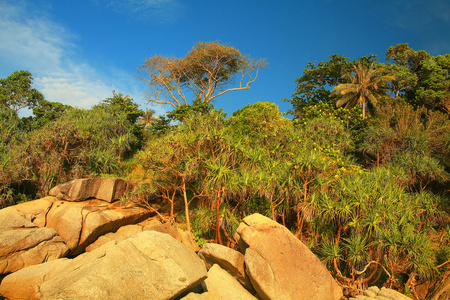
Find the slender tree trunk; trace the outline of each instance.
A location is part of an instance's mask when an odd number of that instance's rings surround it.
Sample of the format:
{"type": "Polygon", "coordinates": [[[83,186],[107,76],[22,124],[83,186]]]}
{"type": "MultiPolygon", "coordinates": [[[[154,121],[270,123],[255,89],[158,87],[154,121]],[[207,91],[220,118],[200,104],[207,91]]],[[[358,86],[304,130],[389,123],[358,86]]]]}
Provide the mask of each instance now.
{"type": "Polygon", "coordinates": [[[172,224],[174,220],[173,216],[174,212],[174,200],[176,193],[176,191],[174,191],[172,195],[172,197],[170,201],[170,217],[172,224]]]}
{"type": "Polygon", "coordinates": [[[362,105],[363,115],[363,119],[365,119],[365,109],[366,103],[365,101],[362,105]]]}
{"type": "Polygon", "coordinates": [[[222,193],[222,189],[220,189],[218,193],[218,196],[216,202],[216,235],[215,242],[219,244],[222,244],[221,238],[220,227],[220,201],[222,193]]]}
{"type": "Polygon", "coordinates": [[[184,177],[183,179],[183,194],[185,207],[186,225],[186,229],[189,233],[191,231],[189,215],[188,201],[187,198],[185,182],[184,177]]]}
{"type": "Polygon", "coordinates": [[[275,208],[273,202],[273,195],[271,195],[269,200],[270,202],[271,208],[272,218],[275,222],[276,221],[275,212],[275,208]]]}

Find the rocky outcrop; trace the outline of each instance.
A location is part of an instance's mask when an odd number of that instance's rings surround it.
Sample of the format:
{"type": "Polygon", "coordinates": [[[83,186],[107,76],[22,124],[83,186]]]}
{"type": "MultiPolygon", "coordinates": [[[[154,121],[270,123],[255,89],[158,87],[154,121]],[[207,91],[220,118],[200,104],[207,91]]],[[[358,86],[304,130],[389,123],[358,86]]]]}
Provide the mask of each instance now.
{"type": "MultiPolygon", "coordinates": [[[[68,247],[54,229],[44,227],[40,228],[31,220],[36,220],[32,213],[26,214],[30,211],[23,210],[23,205],[20,207],[10,207],[0,210],[0,274],[5,274],[13,272],[25,267],[57,259],[66,255],[68,251],[68,247]]],[[[44,205],[36,205],[40,210],[44,205]]],[[[42,200],[39,204],[43,204],[42,200]]]]}
{"type": "Polygon", "coordinates": [[[78,202],[93,198],[109,202],[112,202],[119,199],[127,193],[133,191],[137,184],[133,183],[117,178],[86,178],[82,179],[78,179],[56,186],[49,191],[49,194],[56,197],[61,200],[72,201],[78,202]]]}
{"type": "Polygon", "coordinates": [[[257,299],[245,289],[241,286],[237,280],[227,272],[220,267],[219,265],[215,264],[209,270],[207,279],[201,284],[206,292],[207,299],[224,300],[230,299],[253,300],[257,299]]]}
{"type": "Polygon", "coordinates": [[[91,244],[86,248],[86,252],[89,252],[94,250],[111,241],[119,242],[129,237],[137,234],[143,231],[143,227],[137,224],[133,224],[131,225],[127,225],[120,228],[115,232],[111,232],[99,237],[95,242],[91,244]]]}
{"type": "Polygon", "coordinates": [[[188,247],[192,250],[196,252],[197,252],[201,249],[200,248],[196,242],[195,243],[194,237],[191,232],[184,231],[184,230],[167,225],[163,224],[159,225],[152,225],[146,226],[145,225],[144,230],[152,230],[168,234],[175,238],[175,239],[188,247]]]}
{"type": "MultiPolygon", "coordinates": [[[[258,214],[245,217],[234,235],[241,252],[216,244],[208,243],[196,254],[198,247],[191,233],[148,219],[149,212],[137,207],[124,205],[117,201],[110,203],[96,199],[74,202],[59,200],[55,196],[42,199],[0,210],[0,268],[4,273],[15,272],[4,277],[0,284],[0,294],[9,299],[178,299],[190,300],[243,299],[305,299],[336,300],[342,298],[342,290],[316,256],[283,226],[270,219],[258,214]],[[68,253],[76,257],[72,259],[60,258],[68,253]],[[85,248],[88,252],[81,254],[85,248]]],[[[377,299],[406,300],[406,296],[389,289],[372,287],[353,299],[377,299]]]]}
{"type": "Polygon", "coordinates": [[[382,287],[380,290],[377,286],[373,286],[365,290],[362,295],[358,295],[354,297],[349,298],[349,300],[410,300],[410,298],[394,290],[382,287]]]}
{"type": "Polygon", "coordinates": [[[211,243],[206,243],[203,247],[198,253],[198,254],[205,262],[207,268],[209,269],[215,264],[219,265],[223,269],[225,270],[231,275],[246,289],[252,293],[254,293],[254,290],[252,286],[248,277],[245,272],[244,261],[244,255],[237,251],[222,245],[211,243]]]}
{"type": "Polygon", "coordinates": [[[92,251],[81,255],[71,260],[60,260],[65,266],[59,266],[55,263],[49,266],[48,263],[28,268],[19,271],[6,277],[1,284],[0,293],[11,299],[18,299],[12,289],[20,284],[28,291],[34,291],[33,295],[28,295],[24,298],[55,299],[172,299],[188,292],[199,285],[207,277],[207,272],[203,262],[195,253],[168,235],[154,231],[144,231],[117,243],[110,242],[92,251]],[[47,270],[52,271],[45,276],[41,276],[47,270]],[[36,274],[31,278],[29,274],[36,274]]]}
{"type": "Polygon", "coordinates": [[[427,297],[427,299],[434,300],[445,300],[450,299],[450,271],[445,271],[447,272],[443,273],[439,281],[436,282],[432,288],[429,293],[429,297],[427,297]]]}
{"type": "Polygon", "coordinates": [[[254,288],[262,299],[334,299],[338,300],[343,296],[342,291],[325,267],[315,255],[285,227],[268,218],[256,214],[246,217],[237,230],[238,242],[241,247],[245,249],[245,258],[246,272],[254,288]]]}
{"type": "Polygon", "coordinates": [[[112,232],[100,237],[93,243],[89,245],[86,249],[86,251],[91,251],[110,241],[115,241],[117,242],[134,235],[145,230],[157,231],[159,232],[168,234],[192,250],[196,252],[200,250],[200,248],[194,239],[192,233],[184,231],[182,229],[171,227],[173,226],[158,224],[160,225],[152,225],[143,227],[140,225],[137,224],[133,225],[128,225],[120,228],[116,232],[112,232]]]}
{"type": "Polygon", "coordinates": [[[41,285],[47,278],[58,276],[59,272],[70,264],[71,260],[66,258],[62,258],[41,264],[28,267],[22,271],[16,272],[5,277],[0,284],[0,294],[8,299],[39,299],[37,293],[37,287],[41,285]]]}
{"type": "Polygon", "coordinates": [[[82,179],[58,186],[51,190],[60,197],[75,200],[80,202],[62,201],[55,197],[47,197],[13,206],[0,210],[0,274],[5,274],[16,271],[25,267],[53,260],[67,255],[74,256],[84,252],[86,247],[99,237],[107,233],[116,231],[123,226],[137,223],[155,214],[145,209],[131,205],[122,205],[121,201],[109,202],[119,198],[133,188],[134,184],[115,178],[104,178],[100,179],[82,179]],[[98,197],[104,200],[95,199],[80,201],[84,198],[98,197]],[[80,187],[86,187],[85,191],[80,187]]]}
{"type": "Polygon", "coordinates": [[[143,208],[132,206],[121,206],[117,203],[110,204],[99,200],[89,200],[80,202],[55,201],[53,206],[47,215],[47,227],[52,228],[60,235],[69,247],[69,255],[74,256],[84,252],[86,247],[95,241],[101,236],[107,233],[116,231],[123,226],[137,223],[151,216],[153,213],[143,208]]]}

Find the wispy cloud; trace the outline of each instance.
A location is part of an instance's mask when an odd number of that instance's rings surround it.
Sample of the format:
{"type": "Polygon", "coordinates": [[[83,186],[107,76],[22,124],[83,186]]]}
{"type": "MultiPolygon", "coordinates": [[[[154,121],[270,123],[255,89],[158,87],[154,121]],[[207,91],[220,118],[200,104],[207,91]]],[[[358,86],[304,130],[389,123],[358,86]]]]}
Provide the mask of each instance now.
{"type": "Polygon", "coordinates": [[[146,20],[155,20],[159,22],[171,22],[176,20],[183,15],[183,6],[180,1],[176,0],[95,0],[96,3],[112,10],[117,13],[124,14],[128,16],[132,16],[133,18],[141,21],[146,20]]]}
{"type": "Polygon", "coordinates": [[[389,9],[385,10],[391,17],[388,21],[401,28],[411,28],[415,29],[422,28],[437,21],[446,23],[450,22],[450,2],[447,0],[429,0],[425,1],[421,0],[410,0],[406,1],[402,0],[391,0],[389,3],[389,9]]]}
{"type": "Polygon", "coordinates": [[[63,53],[65,48],[70,47],[68,40],[61,38],[67,34],[64,29],[56,24],[43,19],[38,19],[31,16],[24,17],[25,11],[22,6],[14,6],[4,1],[0,1],[0,13],[2,17],[0,21],[0,55],[5,58],[9,59],[11,64],[18,61],[22,64],[38,70],[47,71],[61,65],[63,53]]]}
{"type": "Polygon", "coordinates": [[[33,74],[35,87],[44,94],[47,100],[59,102],[81,108],[88,108],[111,96],[113,90],[129,95],[139,103],[142,98],[142,93],[139,84],[132,74],[113,67],[100,71],[96,69],[78,54],[82,52],[76,45],[77,36],[65,28],[40,14],[30,12],[26,2],[20,0],[13,5],[0,0],[0,45],[0,77],[4,78],[10,75],[1,73],[1,69],[18,70],[24,69],[29,71],[33,74]]]}

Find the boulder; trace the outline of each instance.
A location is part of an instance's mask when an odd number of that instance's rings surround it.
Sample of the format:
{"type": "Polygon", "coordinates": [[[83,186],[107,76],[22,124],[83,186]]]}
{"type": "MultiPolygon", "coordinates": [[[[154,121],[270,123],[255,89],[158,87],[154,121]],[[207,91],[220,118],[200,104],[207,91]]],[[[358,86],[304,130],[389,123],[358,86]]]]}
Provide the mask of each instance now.
{"type": "Polygon", "coordinates": [[[109,233],[105,235],[100,237],[93,243],[86,248],[86,251],[91,251],[96,248],[110,241],[119,241],[143,231],[144,230],[158,231],[159,232],[168,234],[192,250],[197,252],[200,248],[196,243],[191,233],[182,230],[178,228],[173,227],[169,225],[154,225],[142,227],[143,226],[137,225],[128,225],[120,228],[115,232],[109,233]]]}
{"type": "Polygon", "coordinates": [[[131,206],[120,206],[113,204],[109,204],[99,200],[89,200],[81,202],[56,201],[47,215],[47,227],[55,229],[69,247],[69,255],[74,256],[79,254],[85,251],[86,247],[95,241],[101,236],[107,233],[116,231],[123,226],[137,223],[148,217],[154,213],[142,208],[131,206]]]}
{"type": "Polygon", "coordinates": [[[168,234],[175,238],[178,241],[182,243],[194,251],[197,252],[201,249],[195,241],[193,236],[191,232],[188,232],[178,228],[173,227],[169,225],[161,224],[163,225],[149,225],[144,227],[144,230],[152,230],[168,234]]]}
{"type": "Polygon", "coordinates": [[[79,202],[92,198],[111,202],[118,200],[127,193],[133,191],[137,184],[133,183],[117,178],[85,178],[83,179],[78,179],[56,186],[49,191],[50,195],[62,200],[79,202]]]}
{"type": "Polygon", "coordinates": [[[120,228],[115,232],[111,232],[99,237],[95,242],[89,245],[86,249],[87,252],[90,252],[111,241],[115,241],[118,242],[123,240],[129,237],[137,234],[143,231],[143,227],[139,225],[131,224],[133,225],[127,225],[120,228]]]}
{"type": "Polygon", "coordinates": [[[245,260],[246,272],[254,288],[261,299],[318,299],[322,300],[331,299],[340,299],[343,295],[342,290],[319,259],[299,240],[285,227],[268,218],[255,214],[245,218],[237,230],[239,246],[245,248],[245,260]]]}
{"type": "Polygon", "coordinates": [[[180,299],[183,300],[210,300],[210,298],[208,298],[208,294],[207,292],[199,294],[191,292],[187,295],[184,297],[180,299]]]}
{"type": "Polygon", "coordinates": [[[244,255],[241,253],[225,246],[213,243],[206,243],[203,247],[198,253],[199,257],[203,259],[206,265],[207,269],[209,269],[215,264],[219,265],[223,269],[231,275],[246,289],[250,292],[254,294],[254,290],[252,286],[248,277],[245,272],[244,261],[244,255]]]}
{"type": "Polygon", "coordinates": [[[44,282],[46,278],[57,276],[58,273],[72,261],[66,258],[62,258],[49,262],[32,266],[26,268],[26,271],[13,273],[5,277],[0,284],[0,294],[4,297],[11,300],[20,299],[39,299],[36,294],[38,286],[44,282]]]}
{"type": "Polygon", "coordinates": [[[50,210],[54,202],[58,199],[54,197],[45,197],[40,199],[26,202],[13,206],[12,207],[20,213],[27,220],[39,227],[46,227],[46,218],[47,214],[50,210]]]}
{"type": "Polygon", "coordinates": [[[219,265],[215,264],[209,269],[207,279],[201,284],[206,292],[207,290],[207,299],[222,300],[232,299],[251,300],[256,300],[256,298],[240,285],[238,281],[232,276],[220,267],[219,265]]]}
{"type": "Polygon", "coordinates": [[[20,278],[24,278],[23,284],[29,292],[34,290],[35,294],[24,298],[55,299],[173,299],[187,293],[199,285],[207,276],[206,268],[202,260],[191,250],[168,235],[153,231],[145,231],[119,242],[112,241],[92,251],[78,256],[60,268],[55,265],[49,267],[47,263],[38,266],[29,273],[39,274],[34,280],[27,279],[28,267],[6,277],[1,284],[0,291],[8,290],[10,284],[20,286],[20,278]],[[50,269],[50,273],[43,275],[45,269],[50,269]]]}
{"type": "Polygon", "coordinates": [[[22,268],[63,257],[67,254],[68,250],[67,246],[55,230],[48,228],[40,228],[29,220],[33,218],[28,219],[18,210],[13,206],[0,210],[0,274],[5,274],[17,271],[22,268]]]}
{"type": "Polygon", "coordinates": [[[387,288],[383,287],[380,289],[376,286],[372,286],[363,292],[363,295],[357,295],[353,297],[350,297],[349,300],[409,300],[412,299],[392,289],[387,288]]]}
{"type": "Polygon", "coordinates": [[[450,271],[445,271],[441,276],[431,288],[428,295],[427,299],[434,300],[439,300],[450,299],[450,271]]]}

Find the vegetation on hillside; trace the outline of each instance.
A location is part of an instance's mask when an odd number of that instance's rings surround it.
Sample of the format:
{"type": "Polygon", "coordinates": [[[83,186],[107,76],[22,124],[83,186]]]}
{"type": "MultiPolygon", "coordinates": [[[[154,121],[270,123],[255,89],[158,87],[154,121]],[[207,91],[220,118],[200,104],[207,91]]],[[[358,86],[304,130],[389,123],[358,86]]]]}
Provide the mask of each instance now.
{"type": "Polygon", "coordinates": [[[197,85],[190,102],[169,97],[168,104],[177,108],[157,118],[152,110],[142,111],[130,97],[116,94],[90,109],[79,109],[47,101],[31,88],[31,73],[22,71],[0,81],[0,200],[3,207],[46,195],[51,186],[77,178],[95,176],[116,176],[147,184],[132,197],[140,204],[150,207],[149,199],[155,195],[164,199],[169,208],[164,220],[191,230],[200,242],[207,240],[234,246],[233,233],[243,216],[258,212],[286,226],[324,262],[342,286],[360,288],[370,285],[386,285],[414,295],[416,286],[435,277],[450,262],[450,119],[450,54],[434,57],[423,51],[416,51],[403,44],[387,49],[387,63],[379,63],[374,55],[351,60],[337,54],[330,56],[330,61],[309,63],[300,78],[291,99],[293,119],[285,118],[274,103],[260,102],[245,106],[228,116],[210,103],[215,91],[203,86],[207,81],[228,84],[228,77],[247,67],[239,53],[228,47],[208,49],[213,44],[199,44],[183,59],[160,60],[172,67],[169,77],[156,84],[170,83],[177,74],[180,87],[186,87],[192,79],[197,85]],[[212,54],[224,60],[217,77],[208,78],[200,62],[204,58],[208,63],[212,54]],[[25,82],[23,97],[8,97],[12,82],[25,82]],[[17,112],[21,106],[33,108],[34,116],[20,119],[17,112]]]}

